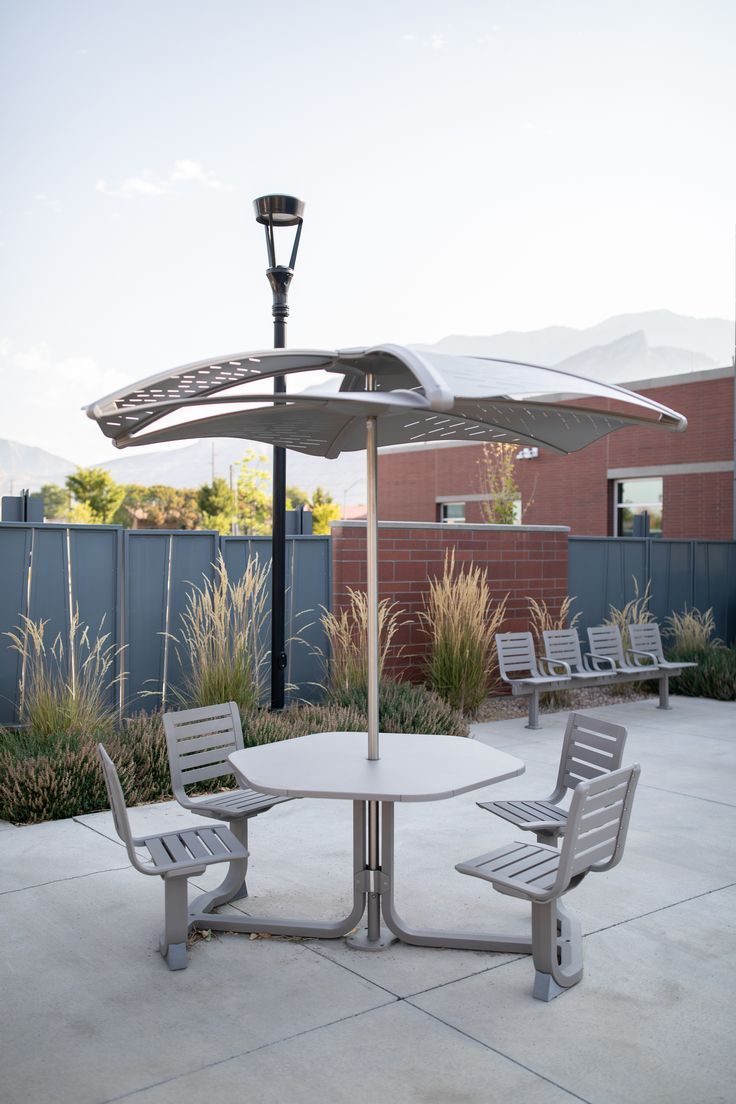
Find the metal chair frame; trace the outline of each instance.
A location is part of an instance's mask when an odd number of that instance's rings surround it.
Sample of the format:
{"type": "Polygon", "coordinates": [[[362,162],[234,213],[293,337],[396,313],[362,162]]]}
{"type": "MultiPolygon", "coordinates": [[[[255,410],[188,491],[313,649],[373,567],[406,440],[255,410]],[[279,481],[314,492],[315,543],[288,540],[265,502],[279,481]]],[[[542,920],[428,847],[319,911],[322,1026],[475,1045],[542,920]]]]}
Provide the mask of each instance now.
{"type": "Polygon", "coordinates": [[[582,935],[579,922],[561,905],[560,898],[589,873],[610,870],[619,863],[623,854],[633,799],[640,772],[639,764],[580,783],[573,792],[565,835],[560,850],[546,845],[516,842],[456,865],[458,872],[488,881],[500,893],[528,900],[531,905],[532,953],[535,970],[533,997],[548,1002],[579,982],[583,973],[582,935]]]}

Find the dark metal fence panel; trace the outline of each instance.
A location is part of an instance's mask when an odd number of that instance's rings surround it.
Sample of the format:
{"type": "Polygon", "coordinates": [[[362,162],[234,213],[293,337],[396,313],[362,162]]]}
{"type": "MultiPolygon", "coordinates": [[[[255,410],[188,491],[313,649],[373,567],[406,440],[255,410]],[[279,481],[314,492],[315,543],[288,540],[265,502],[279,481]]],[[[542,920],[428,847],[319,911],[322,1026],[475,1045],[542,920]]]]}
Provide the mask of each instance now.
{"type": "Polygon", "coordinates": [[[219,551],[219,535],[214,531],[178,531],[169,534],[169,552],[170,562],[168,595],[169,605],[167,616],[167,636],[164,640],[165,650],[165,705],[176,706],[176,691],[183,688],[189,666],[185,651],[181,645],[183,623],[182,618],[188,607],[188,599],[195,587],[201,591],[207,582],[212,582],[219,551]]]}
{"type": "Polygon", "coordinates": [[[321,695],[319,685],[323,677],[323,663],[319,655],[326,655],[328,650],[326,635],[321,623],[321,615],[325,609],[331,609],[331,561],[329,537],[296,536],[287,541],[287,650],[288,658],[287,681],[299,687],[298,696],[312,701],[321,695]]]}
{"type": "MultiPolygon", "coordinates": [[[[72,611],[78,611],[80,625],[88,625],[90,641],[93,645],[97,637],[107,636],[104,647],[115,649],[109,655],[113,662],[108,676],[111,682],[126,669],[126,652],[120,648],[123,640],[121,615],[123,587],[122,568],[122,533],[119,527],[80,527],[69,527],[68,548],[71,605],[72,611]]],[[[111,707],[118,705],[121,688],[117,682],[112,685],[108,696],[111,707]]]]}
{"type": "Polygon", "coordinates": [[[165,663],[164,634],[166,630],[169,551],[169,534],[152,531],[126,531],[124,535],[125,593],[124,604],[127,676],[125,690],[126,711],[143,707],[151,709],[160,705],[165,663]]]}
{"type": "MultiPolygon", "coordinates": [[[[7,523],[0,526],[0,574],[2,578],[0,589],[0,633],[12,632],[21,623],[21,615],[27,614],[27,594],[31,553],[32,531],[28,525],[7,523]]],[[[11,648],[7,635],[0,637],[0,724],[11,724],[17,721],[17,704],[18,688],[22,667],[20,655],[11,648]]]]}
{"type": "Polygon", "coordinates": [[[716,634],[727,643],[735,642],[736,638],[736,542],[694,542],[693,599],[693,605],[702,610],[713,607],[716,624],[716,634]]]}
{"type": "Polygon", "coordinates": [[[660,624],[674,612],[681,612],[684,608],[693,606],[693,541],[661,540],[649,541],[649,567],[644,579],[644,586],[649,578],[652,582],[652,598],[648,608],[660,624]]]}
{"type": "Polygon", "coordinates": [[[716,635],[728,643],[736,637],[736,542],[647,539],[571,537],[569,541],[569,593],[576,596],[572,611],[581,613],[579,624],[582,629],[600,623],[609,616],[610,607],[622,608],[636,593],[636,582],[640,594],[644,593],[647,583],[651,583],[650,611],[660,623],[674,612],[681,613],[685,608],[713,609],[716,625],[716,635]]]}
{"type": "Polygon", "coordinates": [[[582,629],[602,623],[609,615],[609,608],[612,604],[619,608],[635,596],[634,577],[640,582],[647,574],[647,541],[635,538],[615,539],[578,537],[569,539],[568,554],[568,593],[575,598],[571,612],[581,612],[579,623],[582,629]]]}

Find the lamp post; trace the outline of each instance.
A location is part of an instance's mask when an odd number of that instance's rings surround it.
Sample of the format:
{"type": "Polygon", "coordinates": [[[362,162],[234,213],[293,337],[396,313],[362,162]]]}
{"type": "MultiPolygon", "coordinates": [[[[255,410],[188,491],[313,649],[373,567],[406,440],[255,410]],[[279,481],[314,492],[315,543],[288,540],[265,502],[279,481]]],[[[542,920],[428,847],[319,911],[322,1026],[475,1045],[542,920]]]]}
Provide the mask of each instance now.
{"type": "MultiPolygon", "coordinates": [[[[293,275],[302,227],[304,203],[295,197],[284,195],[267,195],[254,200],[254,209],[257,222],[265,227],[269,265],[267,277],[272,290],[272,312],[274,328],[274,349],[286,348],[286,324],[289,312],[288,291],[293,275]],[[288,266],[276,264],[275,229],[297,227],[288,266]]],[[[284,707],[285,675],[287,656],[285,650],[285,594],[286,572],[285,516],[286,498],[286,460],[284,448],[273,447],[272,525],[272,595],[271,620],[271,709],[280,709],[284,707]]],[[[286,381],[282,374],[274,377],[274,394],[286,393],[286,381]]]]}

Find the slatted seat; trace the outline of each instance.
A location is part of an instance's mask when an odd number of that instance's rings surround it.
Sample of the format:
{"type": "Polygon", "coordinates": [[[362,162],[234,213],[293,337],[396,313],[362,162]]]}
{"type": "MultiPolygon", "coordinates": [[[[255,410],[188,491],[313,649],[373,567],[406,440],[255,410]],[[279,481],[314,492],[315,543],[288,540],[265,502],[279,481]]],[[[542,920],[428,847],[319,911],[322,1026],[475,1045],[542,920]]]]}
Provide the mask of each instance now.
{"type": "Polygon", "coordinates": [[[158,948],[171,970],[185,969],[187,965],[187,939],[189,931],[188,878],[202,873],[209,865],[220,863],[247,863],[248,848],[223,824],[201,827],[196,825],[170,832],[138,837],[133,836],[117,771],[103,745],[99,743],[98,748],[116,831],[125,845],[131,864],[142,873],[162,877],[165,890],[165,922],[158,948]],[[147,857],[139,855],[139,851],[147,851],[147,857]]]}
{"type": "Polygon", "coordinates": [[[634,793],[640,772],[639,766],[635,764],[580,783],[573,792],[565,835],[560,850],[546,845],[516,842],[456,865],[460,873],[486,880],[500,893],[530,901],[532,914],[532,953],[535,967],[534,998],[549,1001],[580,981],[583,971],[581,928],[578,921],[559,904],[559,898],[589,873],[609,870],[619,863],[623,853],[634,793]]]}
{"type": "Polygon", "coordinates": [[[632,648],[644,654],[653,656],[663,676],[660,682],[660,706],[667,708],[669,703],[669,677],[675,677],[687,668],[697,667],[697,663],[681,661],[669,661],[665,659],[664,655],[659,626],[656,622],[649,622],[638,624],[631,624],[627,627],[632,648]],[[664,705],[662,705],[662,690],[664,684],[664,705]]]}
{"type": "MultiPolygon", "coordinates": [[[[233,773],[228,757],[231,752],[242,749],[244,745],[240,716],[236,702],[222,704],[166,713],[163,718],[174,797],[183,807],[201,816],[224,819],[248,853],[248,820],[292,798],[264,794],[251,789],[227,790],[192,798],[186,791],[187,785],[214,782],[233,773]]],[[[216,889],[204,894],[193,903],[193,911],[205,913],[224,903],[247,896],[246,882],[247,860],[237,860],[232,863],[224,880],[216,889]]]]}
{"type": "Polygon", "coordinates": [[[507,800],[477,803],[480,807],[524,830],[534,831],[540,844],[555,845],[558,837],[566,831],[568,811],[560,805],[569,793],[582,783],[620,768],[627,735],[625,727],[604,720],[573,712],[568,717],[555,788],[548,798],[541,800],[507,800]]]}
{"type": "Polygon", "coordinates": [[[590,655],[593,660],[611,660],[615,665],[617,673],[636,674],[641,674],[646,661],[647,670],[646,674],[651,677],[653,667],[656,671],[657,664],[654,655],[638,651],[633,648],[624,649],[619,628],[613,624],[588,628],[590,655]]]}
{"type": "Polygon", "coordinates": [[[544,658],[536,659],[533,636],[528,632],[522,633],[503,633],[495,635],[500,677],[511,686],[513,695],[530,696],[528,728],[533,729],[539,728],[539,696],[541,692],[562,688],[571,684],[569,669],[565,663],[554,664],[544,658]],[[528,671],[526,675],[517,674],[528,671]],[[555,666],[559,674],[554,673],[555,666]]]}
{"type": "Polygon", "coordinates": [[[616,667],[613,659],[601,659],[598,669],[591,665],[589,653],[582,654],[577,631],[573,628],[543,631],[545,654],[544,658],[555,663],[566,663],[573,681],[581,684],[600,683],[602,675],[615,675],[616,667]]]}

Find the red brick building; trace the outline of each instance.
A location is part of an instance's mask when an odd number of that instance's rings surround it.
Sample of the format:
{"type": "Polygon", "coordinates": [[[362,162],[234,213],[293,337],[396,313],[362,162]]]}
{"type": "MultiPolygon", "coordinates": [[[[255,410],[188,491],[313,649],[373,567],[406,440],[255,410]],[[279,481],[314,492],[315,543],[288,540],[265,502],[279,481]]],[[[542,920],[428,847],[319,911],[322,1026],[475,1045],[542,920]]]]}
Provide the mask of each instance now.
{"type": "MultiPolygon", "coordinates": [[[[525,525],[566,525],[576,535],[626,535],[648,524],[651,533],[671,538],[733,539],[734,425],[734,373],[731,367],[626,384],[630,388],[685,415],[689,421],[686,433],[631,427],[614,433],[579,452],[562,457],[545,450],[524,450],[516,465],[516,478],[520,491],[525,525]]],[[[438,446],[394,446],[379,452],[379,517],[387,521],[464,521],[471,524],[482,521],[482,445],[451,444],[438,446]]]]}

